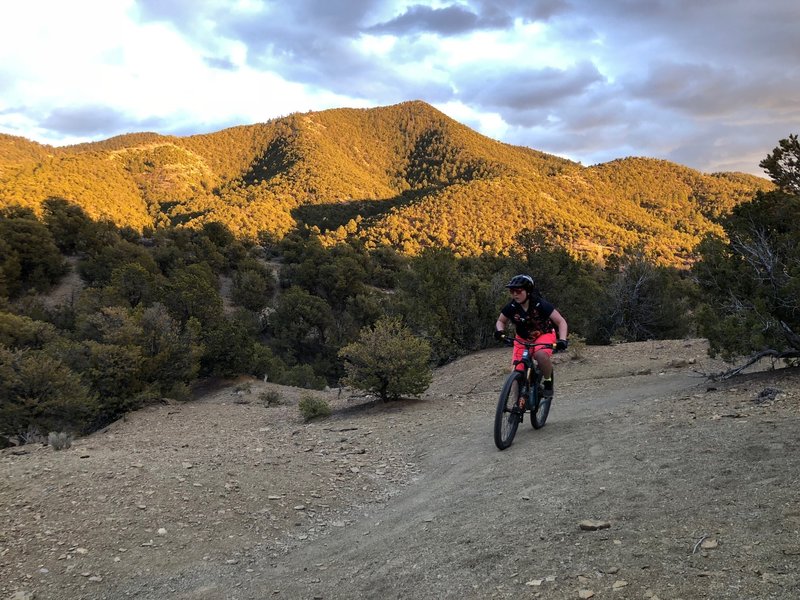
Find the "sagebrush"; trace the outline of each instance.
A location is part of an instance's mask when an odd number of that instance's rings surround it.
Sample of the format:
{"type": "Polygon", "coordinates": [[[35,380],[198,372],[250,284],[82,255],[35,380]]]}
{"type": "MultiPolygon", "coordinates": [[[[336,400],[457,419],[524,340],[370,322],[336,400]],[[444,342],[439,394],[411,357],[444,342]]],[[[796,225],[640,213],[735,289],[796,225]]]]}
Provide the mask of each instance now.
{"type": "Polygon", "coordinates": [[[323,399],[309,395],[305,395],[301,399],[298,406],[301,414],[306,422],[319,418],[323,418],[329,416],[331,413],[331,409],[329,403],[323,399]]]}

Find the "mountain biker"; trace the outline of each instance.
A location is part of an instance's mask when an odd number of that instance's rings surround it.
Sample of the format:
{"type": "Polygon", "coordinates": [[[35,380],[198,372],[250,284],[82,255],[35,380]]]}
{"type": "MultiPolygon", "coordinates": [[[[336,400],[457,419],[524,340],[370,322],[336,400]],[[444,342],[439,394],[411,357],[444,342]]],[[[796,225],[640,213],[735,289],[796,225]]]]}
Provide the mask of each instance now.
{"type": "MultiPolygon", "coordinates": [[[[506,285],[512,297],[511,301],[502,308],[495,325],[495,338],[499,340],[505,338],[505,330],[509,323],[514,324],[516,339],[537,343],[557,344],[557,351],[567,350],[568,323],[553,305],[540,296],[535,287],[533,278],[525,273],[513,277],[506,285]]],[[[534,349],[534,358],[537,360],[543,376],[544,398],[550,400],[553,396],[553,368],[551,359],[552,349],[548,347],[539,347],[534,349]]],[[[513,361],[519,360],[524,350],[522,345],[514,344],[513,361]]],[[[516,365],[521,369],[523,365],[516,365]]]]}

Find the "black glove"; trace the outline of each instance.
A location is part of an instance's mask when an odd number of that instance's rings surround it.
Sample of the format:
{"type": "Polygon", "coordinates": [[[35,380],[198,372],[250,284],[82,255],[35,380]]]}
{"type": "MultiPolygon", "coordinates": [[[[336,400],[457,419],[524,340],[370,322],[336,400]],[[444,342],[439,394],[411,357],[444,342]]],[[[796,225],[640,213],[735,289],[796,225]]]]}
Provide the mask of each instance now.
{"type": "Polygon", "coordinates": [[[499,341],[505,339],[505,335],[503,331],[495,330],[494,333],[494,338],[499,341]]]}
{"type": "Polygon", "coordinates": [[[565,339],[558,339],[556,345],[556,350],[559,351],[564,351],[567,349],[568,345],[568,341],[565,339]]]}

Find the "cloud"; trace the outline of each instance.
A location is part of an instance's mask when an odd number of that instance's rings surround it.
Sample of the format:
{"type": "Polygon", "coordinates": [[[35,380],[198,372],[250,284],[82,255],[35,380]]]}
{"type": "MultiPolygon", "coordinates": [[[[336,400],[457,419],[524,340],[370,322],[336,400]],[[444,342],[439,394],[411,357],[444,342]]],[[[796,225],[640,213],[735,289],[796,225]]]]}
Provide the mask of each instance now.
{"type": "Polygon", "coordinates": [[[800,4],[795,0],[772,0],[760,3],[732,0],[535,0],[291,0],[86,0],[75,6],[47,0],[10,3],[0,27],[0,130],[49,143],[72,143],[145,127],[163,132],[196,133],[217,126],[252,123],[295,112],[345,106],[370,107],[420,98],[495,138],[572,158],[587,164],[628,155],[652,156],[680,161],[703,170],[736,163],[749,172],[761,173],[756,163],[800,122],[800,39],[795,30],[800,18],[800,4]]]}
{"type": "Polygon", "coordinates": [[[530,68],[508,67],[503,68],[497,65],[475,71],[464,69],[460,75],[463,79],[459,84],[461,100],[470,103],[475,103],[488,109],[508,111],[510,122],[514,123],[516,111],[528,111],[532,109],[544,109],[551,110],[558,107],[565,99],[583,94],[594,84],[604,82],[604,78],[592,63],[585,61],[567,69],[545,68],[540,69],[530,68]]]}
{"type": "Polygon", "coordinates": [[[45,128],[67,137],[86,137],[111,136],[124,132],[134,132],[154,129],[164,131],[169,129],[170,121],[165,119],[150,118],[139,120],[132,120],[129,114],[107,106],[84,105],[56,109],[41,118],[40,125],[45,128]]]}
{"type": "Polygon", "coordinates": [[[238,69],[238,65],[235,64],[231,59],[222,57],[205,57],[203,59],[208,66],[215,69],[225,70],[230,71],[234,71],[238,69]]]}
{"type": "MultiPolygon", "coordinates": [[[[699,118],[726,118],[742,112],[750,113],[754,110],[778,111],[783,106],[791,110],[791,104],[785,103],[787,97],[797,92],[797,80],[793,81],[782,68],[764,68],[758,72],[748,72],[736,66],[721,67],[706,63],[679,63],[667,61],[653,62],[650,70],[637,77],[633,77],[627,82],[626,89],[633,96],[651,101],[655,105],[668,107],[699,118]]],[[[800,113],[799,106],[795,113],[800,113]]]]}
{"type": "Polygon", "coordinates": [[[365,29],[368,33],[387,34],[402,36],[410,34],[431,33],[443,36],[452,36],[482,30],[507,29],[512,28],[516,19],[526,22],[546,21],[556,15],[566,12],[569,5],[563,0],[554,0],[535,2],[523,0],[481,0],[467,3],[452,3],[442,7],[417,4],[406,6],[404,10],[387,21],[377,23],[365,29]]]}
{"type": "Polygon", "coordinates": [[[46,128],[65,135],[74,136],[89,136],[103,135],[117,131],[131,121],[123,112],[106,107],[83,106],[79,107],[57,108],[45,116],[41,121],[41,125],[46,128]]]}
{"type": "Polygon", "coordinates": [[[459,34],[478,29],[489,28],[502,28],[510,25],[508,16],[502,13],[491,19],[483,19],[478,15],[462,6],[449,6],[442,8],[436,8],[420,5],[415,5],[407,8],[404,13],[384,23],[377,24],[365,29],[366,32],[380,34],[387,33],[400,36],[412,33],[430,32],[445,36],[459,34]]]}

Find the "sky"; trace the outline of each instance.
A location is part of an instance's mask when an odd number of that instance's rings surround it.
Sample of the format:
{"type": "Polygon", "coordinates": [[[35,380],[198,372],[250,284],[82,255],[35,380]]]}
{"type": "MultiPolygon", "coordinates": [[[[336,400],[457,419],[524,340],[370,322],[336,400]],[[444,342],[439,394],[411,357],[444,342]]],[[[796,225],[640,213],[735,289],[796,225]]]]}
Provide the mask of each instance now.
{"type": "Polygon", "coordinates": [[[295,113],[342,107],[369,108],[422,99],[456,120],[492,138],[562,156],[587,166],[629,156],[663,158],[704,172],[739,171],[765,176],[758,163],[789,134],[800,132],[800,0],[70,0],[3,0],[0,24],[0,132],[55,146],[100,140],[124,133],[147,131],[183,136],[261,122],[295,113]]]}

